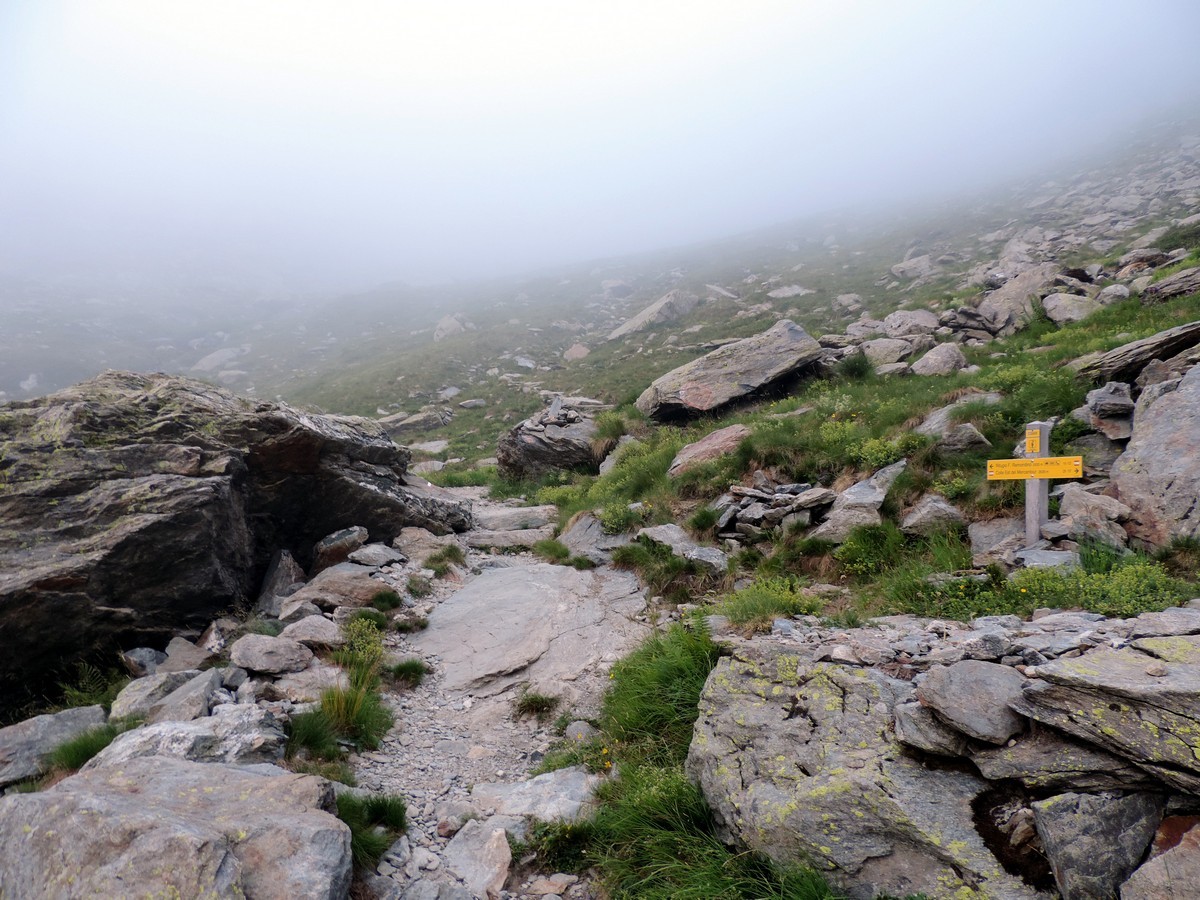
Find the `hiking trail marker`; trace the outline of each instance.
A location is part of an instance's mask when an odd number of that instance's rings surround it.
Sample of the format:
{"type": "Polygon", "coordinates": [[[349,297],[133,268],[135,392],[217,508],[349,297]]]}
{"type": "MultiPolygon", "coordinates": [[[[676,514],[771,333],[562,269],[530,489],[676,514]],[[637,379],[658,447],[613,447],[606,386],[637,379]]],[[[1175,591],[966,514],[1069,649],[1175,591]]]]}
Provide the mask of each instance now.
{"type": "Polygon", "coordinates": [[[1082,478],[1082,456],[1066,457],[1049,457],[1051,422],[1032,422],[1027,424],[1025,435],[1025,458],[989,460],[987,466],[987,480],[1026,480],[1025,514],[1026,534],[1026,548],[1030,548],[1040,540],[1041,526],[1049,520],[1049,480],[1082,478]]]}

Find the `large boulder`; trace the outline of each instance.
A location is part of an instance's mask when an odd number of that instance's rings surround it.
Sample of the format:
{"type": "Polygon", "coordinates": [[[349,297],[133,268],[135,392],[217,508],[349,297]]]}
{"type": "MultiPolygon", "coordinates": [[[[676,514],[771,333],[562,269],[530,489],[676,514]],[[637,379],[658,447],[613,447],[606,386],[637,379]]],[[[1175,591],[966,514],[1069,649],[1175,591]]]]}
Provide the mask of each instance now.
{"type": "Polygon", "coordinates": [[[1013,900],[1038,897],[1039,893],[1006,873],[974,827],[973,803],[988,787],[979,777],[955,766],[939,770],[908,754],[895,740],[893,709],[911,698],[911,685],[873,670],[805,659],[800,646],[738,641],[731,657],[721,659],[705,684],[686,767],[712,807],[723,836],[781,862],[799,862],[816,867],[850,898],[926,893],[933,898],[977,894],[1013,900]]]}
{"type": "Polygon", "coordinates": [[[124,732],[85,765],[86,769],[123,765],[132,759],[145,756],[166,756],[200,762],[249,763],[278,761],[283,755],[287,738],[282,727],[268,711],[252,704],[224,704],[216,709],[212,715],[190,721],[165,721],[124,732]]]}
{"type": "Polygon", "coordinates": [[[669,292],[615,329],[608,336],[608,340],[614,340],[655,325],[673,321],[693,311],[699,303],[699,298],[692,293],[679,289],[674,289],[669,292]]]}
{"type": "Polygon", "coordinates": [[[982,325],[993,335],[1002,336],[1011,335],[1032,321],[1036,314],[1034,302],[1053,282],[1058,273],[1058,266],[1052,263],[1044,263],[1021,273],[984,297],[976,309],[982,325]]]}
{"type": "Polygon", "coordinates": [[[1154,361],[1166,360],[1200,343],[1200,320],[1168,329],[1146,338],[1133,341],[1101,354],[1090,355],[1076,361],[1071,366],[1084,377],[1099,381],[1133,382],[1147,365],[1154,361]]]}
{"type": "Polygon", "coordinates": [[[253,601],[275,550],[290,546],[306,563],[315,541],[340,528],[359,523],[380,539],[390,540],[403,525],[422,525],[442,531],[466,529],[471,524],[469,506],[406,474],[409,457],[377,424],[364,419],[305,414],[284,404],[249,401],[202,382],[175,376],[110,372],[50,396],[0,405],[0,522],[0,625],[8,649],[0,663],[0,695],[15,705],[26,695],[22,685],[38,683],[30,674],[119,648],[163,644],[176,632],[203,627],[224,609],[253,601]]]}
{"type": "Polygon", "coordinates": [[[563,404],[557,397],[550,407],[524,420],[500,438],[497,448],[499,470],[509,478],[534,478],[556,470],[580,470],[597,473],[603,449],[596,445],[596,427],[593,419],[579,410],[563,404]]]}
{"type": "Polygon", "coordinates": [[[641,395],[636,402],[637,408],[653,420],[659,422],[692,418],[715,411],[797,377],[820,358],[823,352],[818,342],[802,328],[789,320],[782,320],[768,330],[755,336],[727,344],[658,378],[641,395]]]}
{"type": "Polygon", "coordinates": [[[1132,512],[1125,530],[1150,546],[1162,547],[1176,537],[1193,537],[1200,534],[1200,512],[1195,501],[1200,494],[1200,458],[1195,451],[1200,444],[1200,366],[1191,368],[1174,389],[1169,391],[1170,383],[1155,386],[1162,391],[1149,403],[1140,402],[1134,416],[1131,439],[1125,451],[1113,465],[1112,478],[1118,497],[1132,512]]]}
{"type": "Polygon", "coordinates": [[[749,428],[740,424],[734,424],[710,433],[699,440],[686,445],[677,454],[668,469],[668,476],[673,477],[705,462],[711,461],[734,452],[742,442],[751,433],[749,428]]]}
{"type": "Polygon", "coordinates": [[[106,714],[100,705],[68,709],[57,713],[36,716],[0,729],[0,788],[12,783],[40,776],[47,770],[46,757],[61,744],[105,723],[106,714]]]}
{"type": "Polygon", "coordinates": [[[270,766],[271,775],[232,765],[196,763],[167,757],[149,756],[83,771],[42,792],[0,797],[0,845],[6,848],[0,874],[6,897],[249,897],[285,900],[300,897],[339,900],[347,896],[351,878],[350,829],[335,816],[331,783],[313,776],[292,774],[270,766]]]}
{"type": "Polygon", "coordinates": [[[966,367],[967,361],[965,356],[955,343],[942,343],[934,347],[918,360],[912,364],[912,373],[919,375],[931,376],[938,375],[947,375],[966,367]]]}

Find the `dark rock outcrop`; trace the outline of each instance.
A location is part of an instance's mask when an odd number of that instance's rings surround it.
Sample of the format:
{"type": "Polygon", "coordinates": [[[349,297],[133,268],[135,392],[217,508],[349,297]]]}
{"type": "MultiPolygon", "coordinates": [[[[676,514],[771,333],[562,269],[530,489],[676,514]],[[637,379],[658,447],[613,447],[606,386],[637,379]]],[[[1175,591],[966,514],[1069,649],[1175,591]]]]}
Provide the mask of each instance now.
{"type": "Polygon", "coordinates": [[[561,398],[556,398],[548,409],[539,412],[520,423],[501,437],[497,447],[498,468],[506,476],[516,478],[534,478],[554,470],[579,470],[596,473],[603,455],[595,443],[596,429],[594,420],[578,410],[561,402],[561,398]]]}
{"type": "Polygon", "coordinates": [[[378,540],[390,540],[406,524],[439,531],[464,530],[471,525],[470,507],[405,472],[410,456],[370,420],[305,414],[284,404],[252,402],[205,383],[181,377],[110,372],[54,395],[0,406],[0,624],[7,639],[0,675],[7,702],[17,703],[30,672],[60,666],[78,657],[143,645],[160,646],[173,634],[206,625],[219,611],[253,600],[274,551],[288,547],[307,564],[315,541],[348,525],[363,525],[378,540]]]}
{"type": "Polygon", "coordinates": [[[727,344],[658,378],[641,395],[636,402],[637,408],[653,420],[660,422],[692,418],[724,408],[737,401],[747,399],[776,384],[791,379],[819,360],[823,352],[818,342],[802,328],[789,320],[781,320],[768,330],[757,335],[727,344]]]}

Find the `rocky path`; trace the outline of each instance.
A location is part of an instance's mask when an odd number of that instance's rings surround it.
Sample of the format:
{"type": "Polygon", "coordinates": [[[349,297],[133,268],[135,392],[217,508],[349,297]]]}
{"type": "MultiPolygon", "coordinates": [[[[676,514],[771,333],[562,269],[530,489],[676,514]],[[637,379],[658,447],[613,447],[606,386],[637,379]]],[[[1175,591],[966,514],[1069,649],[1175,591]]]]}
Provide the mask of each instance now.
{"type": "MultiPolygon", "coordinates": [[[[361,787],[404,795],[409,805],[410,831],[381,862],[375,887],[382,897],[455,900],[485,895],[509,867],[505,849],[486,842],[501,827],[518,838],[530,820],[576,809],[586,777],[582,772],[538,781],[535,791],[522,786],[520,792],[537,796],[532,805],[497,800],[514,784],[526,782],[557,738],[552,720],[587,718],[596,713],[611,663],[627,653],[646,635],[644,595],[633,576],[603,567],[589,572],[546,564],[527,551],[507,552],[471,548],[473,534],[456,539],[467,553],[466,563],[434,582],[434,592],[416,608],[428,617],[429,628],[411,635],[392,633],[385,639],[391,659],[421,658],[432,670],[417,688],[392,688],[385,695],[397,722],[379,750],[358,755],[351,760],[361,787]],[[516,715],[515,704],[525,690],[560,699],[554,712],[542,720],[516,715]],[[528,815],[490,817],[517,808],[528,815]]],[[[542,873],[516,879],[515,889],[495,891],[494,896],[512,898],[595,897],[592,886],[571,876],[542,873]]],[[[520,524],[542,527],[512,508],[486,502],[474,489],[462,489],[475,503],[481,526],[497,543],[520,542],[522,535],[488,526],[520,524]]],[[[426,557],[433,545],[416,543],[404,548],[416,565],[426,557]]]]}

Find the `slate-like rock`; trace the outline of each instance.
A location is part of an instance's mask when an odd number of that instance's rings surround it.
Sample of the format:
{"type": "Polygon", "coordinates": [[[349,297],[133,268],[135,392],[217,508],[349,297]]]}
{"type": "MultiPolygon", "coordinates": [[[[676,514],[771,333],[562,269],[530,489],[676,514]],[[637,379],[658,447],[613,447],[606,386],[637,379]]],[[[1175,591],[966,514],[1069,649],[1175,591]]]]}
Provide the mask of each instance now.
{"type": "Polygon", "coordinates": [[[531,548],[539,541],[553,539],[555,528],[552,524],[544,527],[499,531],[474,530],[466,533],[463,537],[464,544],[473,548],[490,548],[502,550],[512,548],[531,548]]]}
{"type": "Polygon", "coordinates": [[[931,376],[947,375],[966,367],[967,361],[957,344],[949,343],[941,343],[931,349],[922,357],[910,365],[915,375],[931,376]]]}
{"type": "Polygon", "coordinates": [[[1119,500],[1133,511],[1126,528],[1131,535],[1154,547],[1163,547],[1176,537],[1193,537],[1200,534],[1200,511],[1195,500],[1200,494],[1200,456],[1195,451],[1200,444],[1200,365],[1190,370],[1174,390],[1163,394],[1143,409],[1140,403],[1134,419],[1131,439],[1126,449],[1113,466],[1112,479],[1119,500]]]}
{"type": "Polygon", "coordinates": [[[591,774],[583,766],[574,766],[538,775],[525,781],[513,783],[480,783],[472,787],[471,798],[477,808],[494,810],[497,814],[529,817],[537,821],[553,821],[574,822],[587,814],[591,807],[595,790],[603,779],[598,775],[591,774]]]}
{"type": "Polygon", "coordinates": [[[1142,295],[1142,303],[1146,304],[1164,301],[1173,297],[1200,292],[1200,267],[1192,267],[1177,272],[1149,286],[1142,295]]]}
{"type": "Polygon", "coordinates": [[[984,777],[993,781],[1012,779],[1019,780],[1025,787],[1040,791],[1060,791],[1067,790],[1091,792],[1110,790],[1136,790],[1153,789],[1159,785],[1155,780],[1127,761],[1097,748],[1062,735],[1050,729],[1035,726],[1030,732],[1012,745],[979,749],[968,754],[984,777]]]}
{"type": "Polygon", "coordinates": [[[276,770],[277,775],[258,774],[242,767],[150,756],[81,772],[41,792],[0,797],[0,846],[21,850],[3,855],[4,893],[16,897],[253,897],[268,900],[341,900],[347,896],[351,878],[350,830],[334,814],[333,790],[325,779],[276,770]]]}
{"type": "Polygon", "coordinates": [[[585,557],[598,566],[611,561],[612,550],[629,543],[633,538],[627,533],[613,535],[605,533],[599,520],[593,514],[585,513],[576,518],[571,525],[562,532],[558,539],[571,550],[572,555],[585,557]]]}
{"type": "Polygon", "coordinates": [[[770,387],[796,378],[821,357],[822,348],[803,328],[788,320],[783,320],[761,334],[725,345],[657,379],[641,394],[636,403],[639,410],[656,422],[693,418],[703,414],[717,411],[736,401],[747,399],[770,387]]]}
{"type": "Polygon", "coordinates": [[[885,333],[888,338],[904,338],[920,334],[933,334],[939,326],[939,321],[936,314],[926,309],[896,310],[884,318],[883,323],[885,333]]]}
{"type": "Polygon", "coordinates": [[[499,900],[500,893],[507,878],[512,858],[506,832],[501,828],[492,827],[480,820],[471,820],[460,830],[445,848],[444,854],[447,867],[463,881],[474,897],[490,900],[499,900]]]}
{"type": "Polygon", "coordinates": [[[811,533],[810,537],[839,542],[845,541],[852,529],[861,525],[877,525],[882,521],[878,511],[892,485],[906,467],[907,461],[901,460],[883,468],[839,494],[821,525],[811,533]]]}
{"type": "Polygon", "coordinates": [[[932,493],[923,496],[913,508],[903,516],[900,524],[901,530],[908,534],[930,534],[959,528],[966,522],[960,510],[940,495],[932,493]]]}
{"type": "Polygon", "coordinates": [[[594,420],[583,412],[556,401],[547,410],[539,411],[501,436],[497,446],[498,467],[507,477],[522,478],[535,478],[552,471],[578,470],[596,474],[602,455],[595,444],[596,428],[594,420]]]}
{"type": "Polygon", "coordinates": [[[40,715],[0,729],[0,787],[39,776],[46,771],[45,757],[61,744],[91,729],[104,724],[107,718],[101,706],[88,706],[67,709],[57,713],[40,715]]]}
{"type": "Polygon", "coordinates": [[[882,366],[900,362],[913,352],[913,346],[910,341],[890,338],[878,338],[863,342],[860,346],[860,350],[867,358],[873,366],[882,366]]]}
{"type": "Polygon", "coordinates": [[[364,545],[370,536],[368,530],[360,526],[350,526],[326,536],[316,543],[313,549],[314,560],[310,574],[315,576],[320,571],[347,560],[350,554],[364,545]]]}
{"type": "Polygon", "coordinates": [[[945,436],[954,426],[951,420],[955,411],[965,405],[974,404],[995,405],[1001,401],[1002,395],[997,392],[983,392],[971,391],[953,402],[931,412],[915,430],[917,434],[940,438],[945,436]]]}
{"type": "Polygon", "coordinates": [[[802,862],[818,869],[851,898],[873,898],[879,894],[948,896],[974,889],[987,896],[1032,900],[1039,893],[1005,872],[974,829],[972,802],[987,786],[980,778],[957,769],[931,770],[896,743],[892,728],[894,705],[911,696],[911,687],[870,669],[804,660],[787,645],[744,642],[734,645],[732,657],[721,658],[705,684],[686,767],[689,777],[699,785],[725,838],[782,862],[802,862]]]}
{"type": "Polygon", "coordinates": [[[614,340],[659,324],[670,322],[682,317],[693,311],[699,303],[699,299],[695,294],[679,289],[673,289],[608,334],[608,340],[614,340]]]}
{"type": "Polygon", "coordinates": [[[537,528],[555,524],[558,518],[558,508],[553,505],[543,505],[539,506],[505,507],[487,507],[476,512],[476,527],[483,530],[502,531],[537,528]]]}
{"type": "Polygon", "coordinates": [[[1133,382],[1147,365],[1154,360],[1165,360],[1200,343],[1200,321],[1195,321],[1159,332],[1152,336],[1127,343],[1105,353],[1079,360],[1073,367],[1084,377],[1096,381],[1133,382]]]}
{"type": "Polygon", "coordinates": [[[297,641],[285,638],[256,634],[246,634],[233,644],[230,653],[230,659],[233,664],[249,671],[275,674],[301,671],[307,667],[313,655],[310,649],[297,641]]]}
{"type": "Polygon", "coordinates": [[[1036,314],[1034,302],[1053,282],[1059,271],[1058,266],[1052,263],[1043,263],[1021,273],[984,297],[976,309],[985,328],[995,336],[1007,336],[1013,334],[1032,321],[1036,314]]]}
{"type": "Polygon", "coordinates": [[[667,472],[668,476],[674,477],[695,466],[716,459],[734,452],[745,438],[751,434],[750,429],[743,425],[734,424],[710,433],[704,437],[683,447],[674,458],[667,472]]]}
{"type": "Polygon", "coordinates": [[[124,732],[85,765],[85,769],[123,765],[132,759],[145,756],[165,756],[197,762],[247,763],[276,762],[282,758],[287,740],[284,729],[271,713],[253,704],[224,704],[214,710],[213,715],[189,721],[163,721],[124,732]]]}
{"type": "Polygon", "coordinates": [[[951,427],[937,443],[938,449],[946,453],[956,453],[990,449],[993,445],[972,423],[966,422],[951,427]]]}
{"type": "Polygon", "coordinates": [[[702,569],[714,575],[723,575],[728,569],[728,557],[717,548],[701,546],[694,541],[683,528],[675,524],[665,524],[641,529],[636,537],[670,548],[673,555],[694,563],[702,569]]]}
{"type": "Polygon", "coordinates": [[[210,669],[194,675],[169,693],[150,704],[146,712],[147,722],[189,721],[209,714],[216,691],[222,687],[222,673],[216,669],[210,669]]]}
{"type": "Polygon", "coordinates": [[[323,570],[310,582],[286,598],[280,605],[279,618],[292,623],[311,614],[313,610],[330,610],[343,606],[361,607],[369,604],[375,595],[388,587],[386,583],[374,577],[375,568],[347,561],[323,570]],[[302,607],[306,609],[297,617],[293,617],[292,613],[302,607]]]}
{"type": "Polygon", "coordinates": [[[917,697],[921,702],[935,710],[943,720],[972,738],[994,744],[1002,744],[1025,729],[1025,721],[1008,707],[1011,702],[1021,697],[1026,678],[1011,667],[978,660],[964,660],[955,664],[932,668],[917,688],[917,697]]]}
{"type": "Polygon", "coordinates": [[[329,619],[323,616],[309,616],[285,627],[279,637],[299,642],[311,648],[315,647],[336,648],[345,644],[345,638],[340,628],[329,619]]]}
{"type": "Polygon", "coordinates": [[[1060,891],[1065,900],[1098,900],[1115,897],[1118,889],[1141,860],[1162,818],[1163,802],[1161,795],[1146,793],[1119,794],[1115,793],[1086,794],[1064,793],[1033,804],[1035,824],[1060,891]]]}
{"type": "Polygon", "coordinates": [[[111,706],[111,715],[115,718],[124,718],[134,716],[147,716],[152,706],[186,683],[200,672],[194,670],[179,672],[158,673],[133,680],[120,691],[111,706]]]}
{"type": "Polygon", "coordinates": [[[82,656],[113,652],[112,648],[154,645],[190,628],[201,629],[227,608],[252,602],[274,551],[284,546],[306,553],[319,538],[354,523],[387,540],[406,524],[461,531],[470,526],[469,505],[408,475],[409,452],[397,446],[378,424],[365,419],[306,414],[283,404],[246,400],[203,382],[175,376],[109,372],[50,396],[0,405],[0,444],[4,444],[4,488],[0,495],[0,623],[8,648],[0,662],[0,703],[19,703],[29,675],[82,656]]]}

